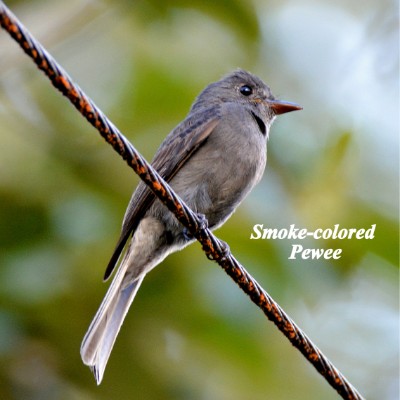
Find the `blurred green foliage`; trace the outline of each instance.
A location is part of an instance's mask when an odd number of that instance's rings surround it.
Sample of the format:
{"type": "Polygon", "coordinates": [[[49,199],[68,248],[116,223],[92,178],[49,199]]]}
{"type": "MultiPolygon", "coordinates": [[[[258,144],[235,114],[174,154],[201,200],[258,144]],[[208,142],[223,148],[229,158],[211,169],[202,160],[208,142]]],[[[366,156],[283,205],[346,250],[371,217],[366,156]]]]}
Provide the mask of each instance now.
{"type": "MultiPolygon", "coordinates": [[[[138,1],[76,0],[70,1],[24,0],[6,2],[22,21],[143,154],[150,160],[162,139],[186,114],[194,98],[207,84],[239,66],[260,75],[279,97],[302,104],[304,111],[283,116],[273,126],[268,151],[268,166],[263,180],[217,235],[228,242],[233,253],[361,392],[369,399],[398,399],[398,119],[398,45],[396,5],[390,1],[353,3],[245,0],[223,1],[144,0],[138,1]],[[304,240],[303,247],[343,248],[341,260],[288,260],[293,242],[288,240],[249,240],[252,228],[257,222],[273,228],[288,228],[290,224],[308,228],[366,228],[377,224],[374,240],[304,240]]],[[[125,208],[138,178],[50,84],[4,32],[0,33],[0,398],[9,399],[296,399],[337,399],[336,393],[219,269],[205,258],[197,244],[173,255],[147,277],[133,305],[113,351],[102,385],[98,388],[79,356],[79,344],[107,288],[100,280],[113,249],[125,208]]]]}

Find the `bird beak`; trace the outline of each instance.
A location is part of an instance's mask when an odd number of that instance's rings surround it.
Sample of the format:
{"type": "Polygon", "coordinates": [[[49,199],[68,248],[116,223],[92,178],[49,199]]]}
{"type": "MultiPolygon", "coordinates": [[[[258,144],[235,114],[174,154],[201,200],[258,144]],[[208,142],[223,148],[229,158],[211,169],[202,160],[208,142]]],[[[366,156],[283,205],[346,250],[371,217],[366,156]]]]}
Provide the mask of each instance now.
{"type": "Polygon", "coordinates": [[[299,105],[298,104],[284,101],[276,100],[268,101],[267,102],[268,106],[273,110],[276,115],[284,114],[285,113],[298,110],[302,110],[303,108],[299,105]]]}

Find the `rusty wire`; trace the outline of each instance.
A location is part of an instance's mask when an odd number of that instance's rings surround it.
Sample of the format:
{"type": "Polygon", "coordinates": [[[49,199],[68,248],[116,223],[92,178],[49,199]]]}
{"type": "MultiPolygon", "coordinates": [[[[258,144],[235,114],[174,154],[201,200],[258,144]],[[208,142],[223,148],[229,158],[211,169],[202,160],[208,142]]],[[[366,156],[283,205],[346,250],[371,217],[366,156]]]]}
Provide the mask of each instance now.
{"type": "Polygon", "coordinates": [[[294,322],[233,256],[224,242],[214,236],[204,223],[174,192],[169,186],[121,133],[71,79],[43,47],[33,37],[4,4],[0,0],[0,24],[18,43],[24,51],[48,77],[54,86],[66,96],[83,116],[98,130],[101,135],[153,191],[156,195],[201,244],[208,258],[216,261],[237,284],[278,328],[287,338],[306,358],[339,394],[343,399],[354,400],[364,399],[358,392],[301,330],[294,322]]]}

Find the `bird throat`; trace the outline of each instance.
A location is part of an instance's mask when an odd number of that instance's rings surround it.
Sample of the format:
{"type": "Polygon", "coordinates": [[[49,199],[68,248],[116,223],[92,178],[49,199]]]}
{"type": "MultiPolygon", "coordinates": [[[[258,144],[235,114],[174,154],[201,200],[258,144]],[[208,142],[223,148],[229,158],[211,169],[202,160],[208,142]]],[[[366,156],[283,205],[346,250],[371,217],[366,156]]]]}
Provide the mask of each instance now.
{"type": "Polygon", "coordinates": [[[266,128],[265,124],[262,119],[258,116],[252,111],[251,112],[251,113],[259,128],[259,129],[264,136],[266,133],[266,128]]]}

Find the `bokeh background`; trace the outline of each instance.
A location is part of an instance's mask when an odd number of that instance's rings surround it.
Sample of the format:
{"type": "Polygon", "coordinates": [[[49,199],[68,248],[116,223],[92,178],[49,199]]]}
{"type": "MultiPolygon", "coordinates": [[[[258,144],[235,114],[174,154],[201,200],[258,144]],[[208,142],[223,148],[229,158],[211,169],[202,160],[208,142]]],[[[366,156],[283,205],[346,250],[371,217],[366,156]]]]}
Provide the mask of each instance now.
{"type": "MultiPolygon", "coordinates": [[[[305,110],[280,117],[274,124],[269,142],[267,170],[261,183],[217,235],[228,242],[233,253],[367,399],[398,399],[398,253],[398,4],[394,1],[236,0],[226,1],[196,0],[189,1],[23,0],[6,2],[31,31],[130,140],[149,160],[166,134],[185,116],[195,96],[209,83],[240,66],[261,76],[279,98],[300,103],[305,110]],[[376,223],[374,240],[302,241],[304,248],[343,248],[340,261],[288,260],[292,240],[249,240],[252,226],[258,222],[273,228],[286,228],[291,224],[311,230],[320,227],[368,228],[376,223]]],[[[102,276],[117,239],[124,211],[138,178],[42,75],[4,31],[0,34],[0,399],[194,399],[338,399],[337,394],[220,269],[206,258],[197,243],[170,257],[146,278],[119,336],[101,386],[97,387],[88,368],[81,363],[79,352],[81,340],[106,291],[102,276]]]]}

